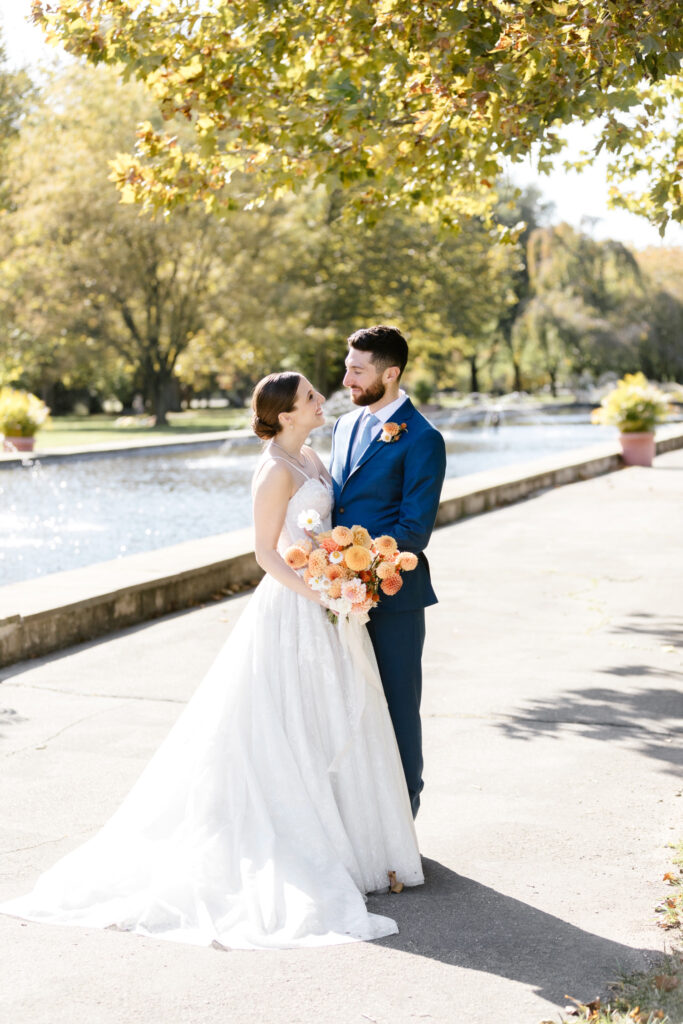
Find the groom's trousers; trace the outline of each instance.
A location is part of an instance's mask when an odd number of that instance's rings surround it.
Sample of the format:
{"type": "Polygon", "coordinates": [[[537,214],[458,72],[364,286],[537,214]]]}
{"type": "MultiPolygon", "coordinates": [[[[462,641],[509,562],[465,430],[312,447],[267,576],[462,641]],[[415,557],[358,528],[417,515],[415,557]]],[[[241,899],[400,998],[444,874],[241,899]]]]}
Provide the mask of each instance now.
{"type": "Polygon", "coordinates": [[[400,753],[414,817],[417,815],[423,783],[422,776],[423,765],[420,708],[422,681],[421,662],[425,636],[425,609],[399,612],[377,610],[372,611],[367,628],[375,651],[384,690],[400,753]]]}

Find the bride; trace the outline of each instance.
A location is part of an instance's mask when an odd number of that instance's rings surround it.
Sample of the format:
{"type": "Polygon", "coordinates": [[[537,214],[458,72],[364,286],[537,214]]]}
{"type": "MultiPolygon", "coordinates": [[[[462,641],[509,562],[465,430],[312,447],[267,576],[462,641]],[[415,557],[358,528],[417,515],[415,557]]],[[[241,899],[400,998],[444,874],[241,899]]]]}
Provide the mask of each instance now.
{"type": "Polygon", "coordinates": [[[277,373],[264,378],[253,392],[254,431],[268,443],[253,479],[256,557],[266,574],[220,653],[179,719],[115,814],[94,837],[66,856],[39,878],[32,893],[1,905],[0,912],[35,921],[126,930],[174,941],[230,948],[274,948],[321,945],[381,937],[399,930],[392,919],[367,912],[364,893],[387,889],[389,870],[407,886],[424,881],[400,758],[366,627],[350,622],[343,633],[328,621],[319,597],[284,560],[281,553],[303,534],[296,521],[303,510],[315,509],[329,529],[332,504],[331,480],[317,455],[304,443],[311,430],[323,424],[322,396],[298,373],[277,373]]]}

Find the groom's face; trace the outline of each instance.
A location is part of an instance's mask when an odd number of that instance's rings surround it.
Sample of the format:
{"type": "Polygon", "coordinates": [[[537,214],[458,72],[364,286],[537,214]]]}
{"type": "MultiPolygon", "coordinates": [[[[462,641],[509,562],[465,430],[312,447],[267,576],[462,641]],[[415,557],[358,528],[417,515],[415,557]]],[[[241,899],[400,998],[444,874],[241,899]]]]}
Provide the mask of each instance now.
{"type": "Polygon", "coordinates": [[[342,384],[349,389],[353,403],[360,406],[368,406],[380,401],[385,395],[386,387],[372,360],[372,353],[351,348],[345,361],[346,371],[342,384]]]}

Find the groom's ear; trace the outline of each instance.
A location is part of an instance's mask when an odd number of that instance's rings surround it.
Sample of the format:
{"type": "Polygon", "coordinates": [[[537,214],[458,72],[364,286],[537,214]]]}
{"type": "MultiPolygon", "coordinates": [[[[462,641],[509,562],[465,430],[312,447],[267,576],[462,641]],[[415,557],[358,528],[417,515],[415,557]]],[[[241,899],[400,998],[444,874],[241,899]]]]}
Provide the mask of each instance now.
{"type": "Polygon", "coordinates": [[[395,366],[389,366],[384,371],[382,375],[382,380],[384,384],[389,384],[398,381],[401,372],[399,367],[395,366]]]}

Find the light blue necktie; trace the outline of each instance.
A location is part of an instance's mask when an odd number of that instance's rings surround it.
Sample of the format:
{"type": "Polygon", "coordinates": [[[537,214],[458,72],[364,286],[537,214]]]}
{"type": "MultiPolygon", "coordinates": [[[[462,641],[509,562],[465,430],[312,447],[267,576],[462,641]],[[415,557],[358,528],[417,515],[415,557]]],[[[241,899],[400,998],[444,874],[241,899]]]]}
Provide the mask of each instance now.
{"type": "Polygon", "coordinates": [[[351,465],[351,469],[354,469],[360,460],[369,444],[371,439],[371,434],[378,421],[374,414],[368,414],[365,418],[365,422],[362,429],[355,448],[355,453],[351,465]]]}

